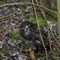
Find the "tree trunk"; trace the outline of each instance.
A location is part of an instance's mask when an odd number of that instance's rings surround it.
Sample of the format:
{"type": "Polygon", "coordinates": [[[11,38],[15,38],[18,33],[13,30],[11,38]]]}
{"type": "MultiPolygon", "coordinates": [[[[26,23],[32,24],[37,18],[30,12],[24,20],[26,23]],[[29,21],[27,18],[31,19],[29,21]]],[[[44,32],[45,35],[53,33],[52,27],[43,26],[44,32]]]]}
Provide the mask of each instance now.
{"type": "Polygon", "coordinates": [[[58,26],[59,38],[60,40],[60,0],[57,0],[57,9],[58,11],[57,16],[58,22],[58,26]]]}

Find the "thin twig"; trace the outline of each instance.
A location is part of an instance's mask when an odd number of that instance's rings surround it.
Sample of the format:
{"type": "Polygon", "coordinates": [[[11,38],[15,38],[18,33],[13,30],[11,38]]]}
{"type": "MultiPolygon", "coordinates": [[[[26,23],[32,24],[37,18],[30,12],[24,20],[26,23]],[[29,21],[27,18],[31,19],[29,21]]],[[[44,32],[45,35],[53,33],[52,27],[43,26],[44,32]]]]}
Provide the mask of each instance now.
{"type": "MultiPolygon", "coordinates": [[[[54,39],[60,48],[60,45],[58,41],[54,35],[54,34],[50,28],[49,28],[51,33],[52,33],[54,39]]],[[[49,24],[48,25],[49,27],[49,24]]]]}
{"type": "MultiPolygon", "coordinates": [[[[29,4],[33,5],[33,3],[29,2],[18,2],[16,3],[8,3],[0,5],[0,7],[8,6],[17,5],[22,5],[29,4]]],[[[34,4],[37,6],[43,7],[44,9],[49,11],[55,14],[57,14],[57,12],[55,11],[53,11],[49,9],[46,7],[45,7],[42,5],[34,4]]]]}
{"type": "Polygon", "coordinates": [[[1,20],[8,17],[13,15],[14,14],[18,12],[19,11],[14,11],[16,12],[11,13],[8,15],[1,17],[0,20],[1,20]]]}
{"type": "Polygon", "coordinates": [[[36,10],[34,3],[34,1],[32,0],[33,5],[35,14],[37,24],[39,31],[41,40],[46,53],[46,60],[48,60],[48,55],[47,50],[44,43],[41,31],[39,27],[38,20],[37,22],[38,18],[36,10]]]}
{"type": "MultiPolygon", "coordinates": [[[[51,45],[50,35],[49,30],[48,28],[48,35],[49,39],[50,49],[53,55],[56,57],[56,56],[53,52],[51,45]]],[[[43,11],[39,5],[39,8],[45,20],[47,20],[45,14],[44,13],[44,9],[43,11]]],[[[36,0],[37,4],[39,4],[39,2],[36,0]]],[[[41,4],[42,3],[40,3],[40,4],[41,4]]]]}
{"type": "MultiPolygon", "coordinates": [[[[50,28],[48,22],[47,24],[47,20],[46,22],[48,27],[53,36],[54,39],[58,45],[59,47],[60,45],[58,41],[55,37],[54,34],[50,28]]],[[[40,5],[39,8],[42,14],[46,21],[46,18],[41,10],[40,5]]]]}

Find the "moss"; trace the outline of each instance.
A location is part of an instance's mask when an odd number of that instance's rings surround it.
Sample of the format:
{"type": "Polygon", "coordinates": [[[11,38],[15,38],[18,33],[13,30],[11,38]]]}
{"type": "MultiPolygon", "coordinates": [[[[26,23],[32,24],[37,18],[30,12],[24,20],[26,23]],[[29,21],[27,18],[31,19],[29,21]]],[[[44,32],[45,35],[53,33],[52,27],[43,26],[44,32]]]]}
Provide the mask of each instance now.
{"type": "Polygon", "coordinates": [[[40,27],[47,25],[46,24],[45,19],[44,21],[43,17],[39,17],[38,20],[37,20],[40,27]]]}
{"type": "MultiPolygon", "coordinates": [[[[39,17],[38,20],[39,27],[40,26],[45,26],[46,24],[45,19],[44,21],[43,17],[39,17]]],[[[28,21],[32,23],[36,23],[36,19],[34,17],[30,17],[28,21]]]]}

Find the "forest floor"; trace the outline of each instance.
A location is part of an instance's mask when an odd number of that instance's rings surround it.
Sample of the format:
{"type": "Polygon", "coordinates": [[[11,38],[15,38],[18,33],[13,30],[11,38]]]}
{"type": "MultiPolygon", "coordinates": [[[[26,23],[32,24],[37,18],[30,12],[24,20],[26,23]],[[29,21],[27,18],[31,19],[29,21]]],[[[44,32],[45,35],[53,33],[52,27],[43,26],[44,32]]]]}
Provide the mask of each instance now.
{"type": "MultiPolygon", "coordinates": [[[[6,6],[0,7],[0,60],[28,60],[30,56],[26,56],[29,54],[23,54],[22,51],[23,48],[27,48],[27,46],[23,45],[22,47],[21,44],[22,40],[25,40],[20,36],[19,31],[20,27],[19,29],[21,22],[28,20],[27,21],[32,17],[34,16],[34,12],[32,10],[32,5],[26,5],[22,6],[22,7],[20,5],[16,5],[14,6],[6,6]],[[21,8],[23,7],[23,12],[22,9],[19,8],[21,8]]],[[[56,38],[58,39],[60,37],[58,37],[57,22],[49,19],[47,22],[48,22],[50,28],[54,33],[56,38]]],[[[41,54],[41,56],[36,60],[45,60],[46,58],[45,59],[45,54],[41,54]]],[[[59,52],[55,55],[58,55],[58,60],[60,60],[60,57],[59,54],[60,56],[59,52]]],[[[49,54],[49,59],[50,60],[52,59],[53,60],[55,57],[52,58],[50,55],[52,54],[49,54]]],[[[60,48],[56,46],[56,47],[59,51],[60,48]]]]}

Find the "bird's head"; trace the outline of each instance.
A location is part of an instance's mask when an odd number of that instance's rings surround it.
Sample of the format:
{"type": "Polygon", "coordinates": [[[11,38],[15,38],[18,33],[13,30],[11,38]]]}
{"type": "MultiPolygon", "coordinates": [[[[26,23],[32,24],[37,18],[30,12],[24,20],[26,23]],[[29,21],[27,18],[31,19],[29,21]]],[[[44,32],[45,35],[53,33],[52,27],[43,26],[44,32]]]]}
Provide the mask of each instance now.
{"type": "Polygon", "coordinates": [[[28,21],[25,21],[21,23],[20,27],[20,31],[19,31],[22,36],[28,39],[32,39],[32,32],[34,25],[28,21]]]}

